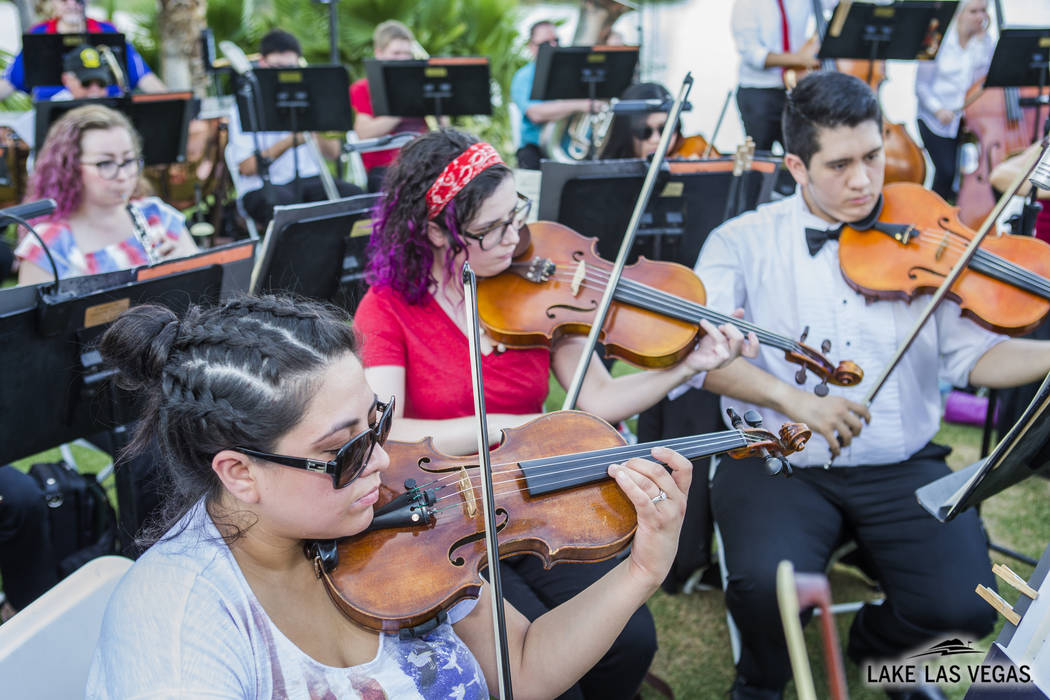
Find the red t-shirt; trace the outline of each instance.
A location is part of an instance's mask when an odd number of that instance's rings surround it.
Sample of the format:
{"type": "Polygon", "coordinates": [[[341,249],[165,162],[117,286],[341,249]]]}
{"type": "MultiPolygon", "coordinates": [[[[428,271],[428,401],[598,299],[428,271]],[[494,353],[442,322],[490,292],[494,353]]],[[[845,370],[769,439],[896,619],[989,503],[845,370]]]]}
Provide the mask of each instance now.
{"type": "Polygon", "coordinates": [[[1050,200],[1045,199],[1040,201],[1042,207],[1035,221],[1034,232],[1035,237],[1045,242],[1050,243],[1050,200]]]}
{"type": "MultiPolygon", "coordinates": [[[[351,84],[350,89],[350,99],[353,110],[358,113],[374,116],[371,103],[369,86],[367,79],[363,78],[351,84]]],[[[366,171],[370,171],[375,167],[385,167],[389,165],[395,160],[400,149],[394,148],[360,154],[366,171]]],[[[429,131],[423,118],[414,117],[402,119],[393,133],[408,132],[424,133],[429,131]]]]}
{"type": "MultiPolygon", "coordinates": [[[[361,358],[365,367],[382,366],[400,366],[406,368],[404,417],[419,419],[448,419],[473,415],[474,409],[467,338],[430,294],[420,305],[409,305],[400,294],[388,287],[369,289],[357,308],[354,318],[355,328],[361,343],[361,358]]],[[[542,412],[548,389],[550,353],[546,348],[511,349],[482,356],[486,410],[491,413],[521,414],[542,412]]]]}

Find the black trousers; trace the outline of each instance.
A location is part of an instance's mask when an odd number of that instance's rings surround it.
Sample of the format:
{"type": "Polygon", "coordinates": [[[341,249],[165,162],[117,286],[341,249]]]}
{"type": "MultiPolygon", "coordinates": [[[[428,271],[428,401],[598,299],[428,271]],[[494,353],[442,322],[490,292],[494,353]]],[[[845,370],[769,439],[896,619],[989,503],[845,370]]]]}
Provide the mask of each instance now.
{"type": "Polygon", "coordinates": [[[739,87],[736,94],[737,103],[746,134],[754,140],[756,150],[767,151],[771,149],[774,142],[780,142],[783,146],[783,138],[781,126],[781,118],[786,99],[786,91],[782,88],[753,88],[739,87]]]}
{"type": "Polygon", "coordinates": [[[973,509],[942,525],[918,506],[914,490],[948,473],[944,449],[932,444],[901,464],[858,467],[796,469],[793,478],[767,477],[761,460],[722,460],[712,485],[713,507],[725,547],[728,573],[726,602],[741,633],[741,656],[736,671],[752,685],[773,689],[783,687],[791,672],[775,595],[775,571],[780,560],[791,560],[797,572],[823,572],[834,549],[849,535],[856,539],[866,568],[875,575],[887,597],[882,605],[867,605],[854,617],[847,650],[853,661],[897,658],[904,652],[960,633],[977,639],[992,631],[996,612],[973,592],[978,583],[995,588],[987,551],[988,541],[973,509]]]}
{"type": "MultiPolygon", "coordinates": [[[[636,695],[655,654],[657,647],[655,625],[649,609],[643,605],[631,618],[608,652],[578,683],[560,697],[564,700],[576,700],[584,698],[595,700],[628,700],[636,695]]],[[[562,563],[545,570],[539,558],[531,555],[520,555],[501,561],[501,580],[504,598],[531,621],[539,617],[550,609],[568,600],[600,578],[617,565],[617,560],[586,564],[562,563]]]]}
{"type": "MultiPolygon", "coordinates": [[[[245,210],[257,223],[264,225],[272,218],[274,206],[327,200],[320,176],[300,178],[298,187],[295,182],[272,186],[272,201],[268,201],[262,188],[245,193],[242,197],[245,210]]],[[[335,185],[341,197],[350,196],[363,193],[357,186],[339,179],[335,179],[335,185]]]]}
{"type": "Polygon", "coordinates": [[[959,138],[947,138],[934,134],[923,121],[919,119],[918,127],[922,140],[933,164],[934,174],[931,189],[947,201],[954,203],[956,198],[956,193],[954,185],[957,169],[959,138]]]}
{"type": "Polygon", "coordinates": [[[27,474],[12,466],[0,466],[0,572],[5,593],[13,608],[22,609],[57,583],[59,579],[51,544],[47,508],[42,491],[35,480],[27,474]]]}

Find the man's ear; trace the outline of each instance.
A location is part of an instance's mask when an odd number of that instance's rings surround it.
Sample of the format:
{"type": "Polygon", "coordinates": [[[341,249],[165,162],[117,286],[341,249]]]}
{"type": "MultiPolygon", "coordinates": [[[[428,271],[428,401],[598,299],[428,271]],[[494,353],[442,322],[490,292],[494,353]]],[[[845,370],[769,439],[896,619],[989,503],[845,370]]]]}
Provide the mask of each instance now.
{"type": "Polygon", "coordinates": [[[64,71],[61,75],[61,82],[64,87],[76,96],[76,88],[81,87],[81,84],[74,73],[70,71],[64,71]]]}
{"type": "Polygon", "coordinates": [[[786,153],[784,157],[784,164],[796,182],[801,187],[806,187],[809,183],[809,176],[807,167],[800,157],[792,153],[786,153]]]}
{"type": "Polygon", "coordinates": [[[245,503],[257,503],[260,497],[258,485],[256,478],[256,467],[247,456],[240,452],[233,450],[222,450],[213,457],[212,468],[228,492],[238,500],[245,503]]]}

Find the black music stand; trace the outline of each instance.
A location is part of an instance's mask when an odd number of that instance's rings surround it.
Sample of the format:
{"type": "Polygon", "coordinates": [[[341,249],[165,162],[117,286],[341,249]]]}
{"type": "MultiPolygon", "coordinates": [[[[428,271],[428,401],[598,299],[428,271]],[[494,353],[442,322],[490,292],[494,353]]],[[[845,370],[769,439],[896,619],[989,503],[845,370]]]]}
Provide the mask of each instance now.
{"type": "Polygon", "coordinates": [[[352,312],[365,291],[364,277],[366,248],[371,231],[371,212],[380,195],[364,194],[330,201],[274,207],[274,216],[267,229],[252,280],[251,291],[258,294],[288,292],[311,298],[332,302],[352,312]]]}
{"type": "MultiPolygon", "coordinates": [[[[652,259],[677,262],[692,268],[695,264],[701,247],[710,231],[722,223],[725,202],[732,185],[733,157],[665,164],[641,223],[628,262],[634,262],[640,254],[652,259]]],[[[606,259],[614,259],[618,253],[621,237],[626,229],[647,171],[647,162],[641,159],[625,159],[564,163],[546,160],[541,163],[541,188],[537,215],[540,220],[558,221],[585,236],[598,238],[598,253],[606,259]]],[[[771,199],[776,161],[755,157],[753,165],[742,177],[742,193],[748,209],[771,199]]]]}
{"type": "MultiPolygon", "coordinates": [[[[236,95],[241,130],[245,132],[299,132],[348,131],[353,128],[353,116],[349,99],[349,76],[344,66],[310,66],[290,68],[256,68],[252,70],[255,80],[253,89],[258,91],[255,102],[261,106],[257,124],[253,122],[247,95],[239,90],[236,95]]],[[[300,183],[298,149],[292,149],[296,188],[300,183]]],[[[325,167],[324,163],[319,163],[318,167],[325,167]]]]}
{"type": "Polygon", "coordinates": [[[118,61],[125,75],[127,75],[126,55],[125,51],[126,43],[125,35],[120,33],[96,33],[46,34],[26,33],[21,36],[23,41],[22,50],[26,87],[30,90],[35,87],[62,86],[61,75],[63,71],[63,59],[68,52],[83,44],[94,46],[108,46],[118,61]]]}
{"type": "Polygon", "coordinates": [[[386,61],[366,58],[365,67],[374,114],[403,117],[491,115],[492,111],[489,61],[487,57],[440,57],[424,60],[386,61]]]}
{"type": "Polygon", "coordinates": [[[821,60],[843,58],[877,60],[893,59],[902,60],[931,60],[935,58],[943,35],[958,5],[956,0],[935,1],[923,0],[898,0],[891,4],[841,3],[836,7],[817,57],[821,60]]]}
{"type": "MultiPolygon", "coordinates": [[[[530,100],[588,99],[593,104],[596,100],[618,98],[633,81],[639,54],[638,46],[593,46],[557,47],[547,44],[540,47],[537,55],[535,75],[530,100]]],[[[587,159],[593,159],[596,154],[593,130],[590,130],[587,159]]]]}
{"type": "Polygon", "coordinates": [[[1050,473],[1050,410],[1050,375],[1043,382],[1033,399],[1018,421],[985,459],[933,482],[915,491],[921,506],[942,522],[947,522],[966,509],[1037,473],[1050,473]]]}
{"type": "Polygon", "coordinates": [[[52,124],[63,115],[74,108],[89,104],[100,104],[124,113],[129,119],[141,137],[145,166],[184,162],[187,142],[189,123],[196,115],[199,109],[199,101],[189,92],[174,93],[155,93],[102,98],[61,101],[38,101],[33,104],[36,110],[35,133],[35,148],[39,151],[52,124]]]}

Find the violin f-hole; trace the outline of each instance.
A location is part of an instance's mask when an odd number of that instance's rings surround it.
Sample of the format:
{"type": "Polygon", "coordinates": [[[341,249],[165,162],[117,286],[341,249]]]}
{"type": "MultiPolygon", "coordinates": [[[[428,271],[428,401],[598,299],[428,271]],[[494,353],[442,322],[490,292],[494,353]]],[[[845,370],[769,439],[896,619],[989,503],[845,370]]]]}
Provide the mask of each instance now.
{"type": "MultiPolygon", "coordinates": [[[[482,531],[464,537],[452,544],[449,550],[449,562],[454,566],[463,566],[466,562],[465,558],[456,554],[457,550],[476,542],[484,540],[486,534],[482,531]]],[[[495,515],[497,520],[497,533],[501,532],[509,522],[509,515],[505,509],[497,507],[495,515]]]]}

